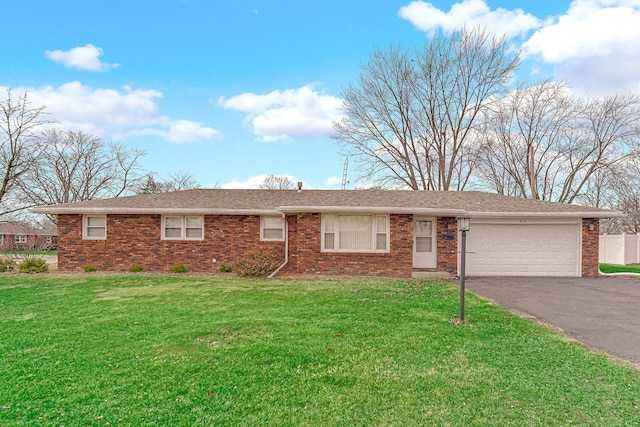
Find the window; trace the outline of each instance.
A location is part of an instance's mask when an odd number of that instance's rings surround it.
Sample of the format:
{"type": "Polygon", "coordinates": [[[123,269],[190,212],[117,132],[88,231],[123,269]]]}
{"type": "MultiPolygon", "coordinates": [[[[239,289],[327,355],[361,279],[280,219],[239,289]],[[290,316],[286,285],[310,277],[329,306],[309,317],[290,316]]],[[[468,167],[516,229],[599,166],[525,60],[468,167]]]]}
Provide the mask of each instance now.
{"type": "Polygon", "coordinates": [[[322,251],[370,252],[371,251],[387,252],[389,249],[389,215],[356,215],[324,214],[322,217],[322,251]]]}
{"type": "Polygon", "coordinates": [[[201,216],[163,216],[162,239],[175,240],[199,240],[203,239],[204,232],[203,231],[204,218],[201,216]]]}
{"type": "Polygon", "coordinates": [[[28,242],[28,238],[27,235],[15,235],[14,238],[14,242],[17,243],[26,243],[28,242]]]}
{"type": "Polygon", "coordinates": [[[45,236],[44,239],[44,243],[49,244],[53,244],[54,242],[54,237],[52,236],[45,236]]]}
{"type": "Polygon", "coordinates": [[[84,239],[106,239],[106,215],[85,215],[84,219],[83,236],[84,239]]]}
{"type": "Polygon", "coordinates": [[[261,216],[261,220],[260,239],[264,241],[284,241],[284,232],[285,226],[284,219],[280,216],[261,216]]]}

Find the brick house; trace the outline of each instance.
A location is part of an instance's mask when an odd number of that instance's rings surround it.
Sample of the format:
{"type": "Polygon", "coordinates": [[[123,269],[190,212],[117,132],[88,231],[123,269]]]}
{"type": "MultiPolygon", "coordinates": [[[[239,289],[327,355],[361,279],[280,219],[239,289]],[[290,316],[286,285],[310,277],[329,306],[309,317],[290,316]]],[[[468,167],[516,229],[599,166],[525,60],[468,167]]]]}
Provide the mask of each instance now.
{"type": "Polygon", "coordinates": [[[47,250],[55,248],[57,241],[57,231],[55,227],[50,227],[42,228],[32,227],[16,223],[7,222],[5,223],[0,223],[0,250],[47,250]]]}
{"type": "Polygon", "coordinates": [[[92,264],[102,271],[127,271],[132,264],[142,264],[146,271],[167,272],[174,264],[183,263],[193,272],[213,272],[222,264],[230,264],[249,252],[262,251],[275,253],[281,260],[280,275],[361,275],[407,277],[435,275],[457,275],[459,267],[459,246],[458,217],[470,217],[471,228],[467,233],[466,274],[471,275],[593,276],[598,274],[599,218],[621,216],[617,211],[510,197],[480,192],[445,192],[366,190],[244,190],[198,189],[168,193],[141,195],[34,208],[34,212],[58,215],[58,268],[62,271],[81,271],[84,264],[92,264]]]}

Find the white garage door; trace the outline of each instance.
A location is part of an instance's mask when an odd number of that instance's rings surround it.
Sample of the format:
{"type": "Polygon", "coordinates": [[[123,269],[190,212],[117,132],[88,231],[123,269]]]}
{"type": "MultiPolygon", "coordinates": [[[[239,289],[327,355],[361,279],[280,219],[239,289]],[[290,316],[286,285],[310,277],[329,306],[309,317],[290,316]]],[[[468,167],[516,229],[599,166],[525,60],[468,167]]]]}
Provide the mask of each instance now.
{"type": "Polygon", "coordinates": [[[470,230],[467,235],[466,275],[474,276],[579,276],[581,272],[581,227],[579,222],[563,223],[547,223],[518,221],[504,222],[472,219],[470,230]]]}

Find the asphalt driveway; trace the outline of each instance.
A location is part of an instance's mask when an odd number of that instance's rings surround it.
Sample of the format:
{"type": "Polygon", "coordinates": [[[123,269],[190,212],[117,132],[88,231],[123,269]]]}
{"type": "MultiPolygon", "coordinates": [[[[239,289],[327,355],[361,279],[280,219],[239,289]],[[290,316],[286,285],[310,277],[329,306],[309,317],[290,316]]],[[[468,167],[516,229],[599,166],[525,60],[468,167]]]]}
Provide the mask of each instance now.
{"type": "Polygon", "coordinates": [[[521,316],[533,318],[558,328],[565,334],[595,349],[635,363],[640,363],[640,278],[619,275],[616,277],[584,278],[534,278],[514,277],[466,278],[465,289],[490,300],[505,308],[518,312],[521,316]]]}

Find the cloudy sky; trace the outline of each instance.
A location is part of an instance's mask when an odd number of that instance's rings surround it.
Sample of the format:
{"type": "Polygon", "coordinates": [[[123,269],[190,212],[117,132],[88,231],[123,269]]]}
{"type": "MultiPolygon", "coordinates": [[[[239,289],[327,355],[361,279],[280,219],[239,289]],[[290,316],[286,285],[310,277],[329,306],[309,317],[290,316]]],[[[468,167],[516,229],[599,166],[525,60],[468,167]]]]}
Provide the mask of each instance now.
{"type": "Polygon", "coordinates": [[[27,91],[33,105],[45,105],[51,117],[70,129],[79,130],[148,151],[142,166],[161,175],[179,171],[191,172],[202,185],[240,188],[255,187],[269,174],[289,176],[292,181],[303,181],[306,188],[340,188],[344,161],[330,137],[332,119],[337,118],[341,90],[358,77],[360,63],[366,62],[374,48],[400,44],[408,48],[418,48],[436,32],[480,25],[497,34],[506,34],[525,55],[518,80],[558,79],[568,82],[575,91],[589,96],[640,91],[640,0],[554,0],[522,2],[513,0],[409,1],[387,0],[332,0],[314,1],[280,0],[25,0],[3,1],[0,33],[4,45],[0,57],[0,98],[10,86],[15,93],[27,91]]]}

